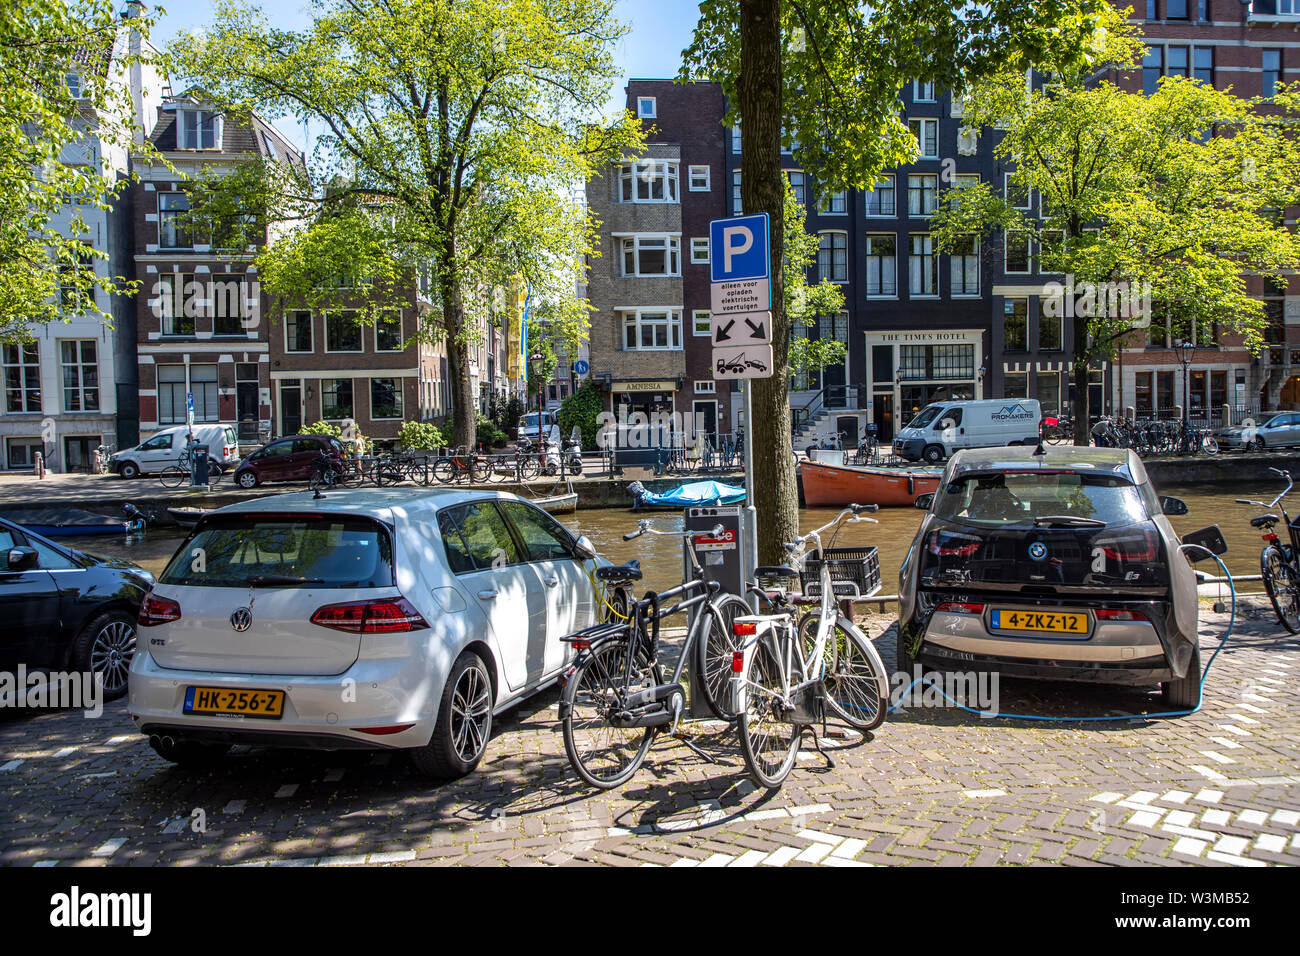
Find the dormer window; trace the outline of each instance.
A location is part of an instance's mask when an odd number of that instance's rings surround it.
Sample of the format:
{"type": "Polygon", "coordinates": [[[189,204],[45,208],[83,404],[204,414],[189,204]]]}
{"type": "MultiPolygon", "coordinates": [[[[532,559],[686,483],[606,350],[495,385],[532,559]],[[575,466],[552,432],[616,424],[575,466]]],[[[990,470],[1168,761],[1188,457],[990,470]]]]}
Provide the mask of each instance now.
{"type": "Polygon", "coordinates": [[[178,145],[180,149],[211,150],[219,148],[221,125],[221,118],[216,112],[204,110],[182,110],[179,116],[180,124],[179,129],[180,135],[178,145]]]}
{"type": "Polygon", "coordinates": [[[656,118],[657,114],[657,106],[655,97],[638,97],[637,104],[638,114],[639,118],[648,119],[656,118]]]}

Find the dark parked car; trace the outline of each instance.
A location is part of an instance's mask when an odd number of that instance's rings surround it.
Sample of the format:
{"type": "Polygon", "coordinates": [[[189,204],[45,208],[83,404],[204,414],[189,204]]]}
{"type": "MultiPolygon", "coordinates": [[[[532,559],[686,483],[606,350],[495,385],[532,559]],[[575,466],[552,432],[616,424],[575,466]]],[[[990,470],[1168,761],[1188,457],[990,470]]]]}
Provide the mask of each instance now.
{"type": "Polygon", "coordinates": [[[234,480],[242,488],[251,489],[265,482],[286,481],[307,481],[311,476],[314,464],[323,457],[331,458],[341,467],[345,457],[345,451],[339,440],[330,436],[316,435],[298,435],[273,440],[246,457],[235,467],[234,480]]]}
{"type": "Polygon", "coordinates": [[[30,671],[41,670],[95,672],[103,674],[105,699],[114,699],[126,693],[129,667],[135,649],[137,618],[142,600],[154,583],[152,574],[125,561],[84,553],[52,542],[13,523],[0,518],[0,669],[14,673],[21,663],[30,671]]]}
{"type": "Polygon", "coordinates": [[[916,507],[929,507],[900,571],[899,669],[911,672],[916,661],[943,669],[1000,671],[1006,675],[1133,685],[1162,684],[1167,704],[1187,708],[1198,704],[1201,669],[1197,631],[1198,602],[1195,575],[1165,514],[1186,514],[1186,505],[1176,498],[1158,498],[1137,455],[1130,450],[1058,446],[1039,454],[1029,447],[962,450],[952,457],[936,494],[920,496],[916,507]]]}

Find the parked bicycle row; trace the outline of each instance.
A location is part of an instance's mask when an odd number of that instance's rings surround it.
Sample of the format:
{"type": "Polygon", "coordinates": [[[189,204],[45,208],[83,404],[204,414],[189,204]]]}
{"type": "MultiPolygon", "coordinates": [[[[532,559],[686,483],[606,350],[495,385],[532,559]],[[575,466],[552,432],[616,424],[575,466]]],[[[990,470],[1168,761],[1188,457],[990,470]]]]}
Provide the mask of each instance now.
{"type": "MultiPolygon", "coordinates": [[[[641,765],[659,732],[680,741],[705,759],[712,760],[681,727],[687,703],[682,673],[691,668],[693,689],[709,713],[736,726],[744,762],[754,781],[765,788],[779,787],[794,766],[803,732],[833,716],[864,732],[883,722],[889,702],[888,674],[872,643],[838,607],[832,560],[823,559],[821,536],[848,521],[875,521],[864,516],[877,506],[851,505],[830,522],[786,545],[788,565],[758,568],[749,590],[769,605],[771,614],[755,614],[739,596],[721,593],[720,585],[706,576],[693,543],[686,548],[693,574],[682,585],[631,602],[628,589],[642,576],[638,563],[598,568],[595,575],[603,584],[601,623],[563,638],[578,654],[562,675],[563,690],[559,709],[566,752],[574,771],[590,785],[608,790],[628,781],[641,765]],[[661,621],[691,611],[689,628],[670,678],[664,681],[660,637],[661,621]],[[817,574],[808,595],[817,599],[817,610],[799,616],[801,597],[790,585],[809,572],[817,574]]],[[[693,538],[698,532],[660,532],[644,520],[624,540],[648,534],[693,538]]]]}

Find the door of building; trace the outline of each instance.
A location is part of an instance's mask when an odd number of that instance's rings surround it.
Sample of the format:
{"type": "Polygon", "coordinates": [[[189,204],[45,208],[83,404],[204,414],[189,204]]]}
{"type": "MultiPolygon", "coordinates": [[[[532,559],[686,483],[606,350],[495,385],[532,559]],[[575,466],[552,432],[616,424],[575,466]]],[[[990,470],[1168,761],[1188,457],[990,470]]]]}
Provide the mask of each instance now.
{"type": "Polygon", "coordinates": [[[300,385],[296,382],[292,384],[282,384],[280,389],[281,435],[295,435],[301,430],[302,424],[301,393],[300,385]]]}
{"type": "Polygon", "coordinates": [[[873,399],[873,408],[872,421],[877,425],[877,439],[881,442],[892,442],[896,430],[894,404],[894,398],[892,394],[876,394],[873,399]]]}

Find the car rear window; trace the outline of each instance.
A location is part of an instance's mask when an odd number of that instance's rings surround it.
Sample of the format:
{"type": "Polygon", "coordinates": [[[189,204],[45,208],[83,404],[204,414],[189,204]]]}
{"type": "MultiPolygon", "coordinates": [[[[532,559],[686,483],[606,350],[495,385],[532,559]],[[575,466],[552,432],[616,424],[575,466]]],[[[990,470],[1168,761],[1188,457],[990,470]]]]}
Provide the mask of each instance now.
{"type": "Polygon", "coordinates": [[[1128,524],[1149,518],[1147,503],[1136,485],[1120,476],[1071,472],[1034,471],[1026,472],[975,473],[958,477],[941,488],[934,505],[936,515],[948,521],[983,526],[1033,526],[1036,519],[1066,517],[1103,521],[1107,526],[1128,524]]]}
{"type": "Polygon", "coordinates": [[[162,584],[205,587],[258,587],[377,588],[394,586],[390,532],[377,522],[365,518],[324,515],[235,515],[207,518],[176,554],[160,578],[162,584]]]}

